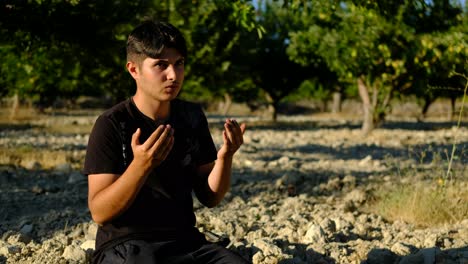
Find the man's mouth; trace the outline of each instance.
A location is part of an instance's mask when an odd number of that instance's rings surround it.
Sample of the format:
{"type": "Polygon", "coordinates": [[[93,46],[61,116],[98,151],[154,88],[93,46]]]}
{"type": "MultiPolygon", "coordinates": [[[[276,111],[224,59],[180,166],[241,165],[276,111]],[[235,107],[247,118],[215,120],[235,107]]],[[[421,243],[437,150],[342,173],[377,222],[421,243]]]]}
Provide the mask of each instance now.
{"type": "Polygon", "coordinates": [[[178,88],[178,84],[177,83],[173,83],[173,84],[168,85],[164,88],[171,89],[177,89],[178,88]]]}
{"type": "Polygon", "coordinates": [[[169,94],[173,94],[174,93],[178,90],[178,86],[176,85],[169,85],[165,87],[164,91],[169,94]]]}

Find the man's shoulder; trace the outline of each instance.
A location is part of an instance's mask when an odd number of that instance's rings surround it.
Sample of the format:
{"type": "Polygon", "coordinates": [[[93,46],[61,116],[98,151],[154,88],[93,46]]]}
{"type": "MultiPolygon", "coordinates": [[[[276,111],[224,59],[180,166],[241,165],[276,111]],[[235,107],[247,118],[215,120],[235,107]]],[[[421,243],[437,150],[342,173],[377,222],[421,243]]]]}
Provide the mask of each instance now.
{"type": "Polygon", "coordinates": [[[111,107],[104,111],[101,115],[101,117],[107,118],[113,120],[120,120],[125,119],[129,117],[129,109],[130,99],[126,99],[126,100],[120,102],[111,107]]]}

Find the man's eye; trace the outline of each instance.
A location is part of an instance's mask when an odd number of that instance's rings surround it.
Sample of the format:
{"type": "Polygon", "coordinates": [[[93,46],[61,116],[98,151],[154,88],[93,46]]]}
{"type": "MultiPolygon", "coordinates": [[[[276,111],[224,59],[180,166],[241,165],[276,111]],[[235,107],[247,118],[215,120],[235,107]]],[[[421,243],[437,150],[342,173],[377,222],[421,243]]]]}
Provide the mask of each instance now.
{"type": "Polygon", "coordinates": [[[167,64],[162,62],[159,62],[154,65],[158,68],[160,68],[165,69],[167,66],[167,64]]]}
{"type": "Polygon", "coordinates": [[[179,65],[180,66],[185,64],[185,61],[183,60],[179,60],[181,61],[177,61],[176,64],[177,65],[179,65]]]}

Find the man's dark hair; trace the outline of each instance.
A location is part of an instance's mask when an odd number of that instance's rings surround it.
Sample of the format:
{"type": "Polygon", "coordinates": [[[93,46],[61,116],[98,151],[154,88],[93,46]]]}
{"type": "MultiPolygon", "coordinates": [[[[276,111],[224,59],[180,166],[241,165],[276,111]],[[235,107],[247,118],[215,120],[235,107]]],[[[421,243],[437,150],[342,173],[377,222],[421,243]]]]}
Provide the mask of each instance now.
{"type": "Polygon", "coordinates": [[[164,48],[174,48],[185,58],[187,58],[187,48],[185,39],[181,33],[176,27],[169,23],[160,21],[150,20],[145,20],[132,31],[129,36],[127,42],[127,61],[133,61],[139,64],[146,58],[148,57],[156,59],[160,57],[164,48]]]}

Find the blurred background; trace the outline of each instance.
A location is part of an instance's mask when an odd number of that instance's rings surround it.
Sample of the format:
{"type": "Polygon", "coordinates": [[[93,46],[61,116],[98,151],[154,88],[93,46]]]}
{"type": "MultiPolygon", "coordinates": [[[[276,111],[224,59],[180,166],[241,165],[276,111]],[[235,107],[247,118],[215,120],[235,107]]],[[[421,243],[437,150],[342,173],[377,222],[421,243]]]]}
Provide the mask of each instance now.
{"type": "Polygon", "coordinates": [[[209,0],[124,1],[56,0],[2,0],[0,6],[0,91],[3,106],[11,108],[11,118],[15,117],[18,108],[25,105],[41,112],[59,108],[72,108],[107,107],[133,94],[135,89],[133,81],[125,68],[125,48],[126,38],[132,28],[145,17],[168,21],[181,29],[188,42],[189,54],[184,87],[181,97],[203,103],[206,108],[222,114],[228,114],[234,102],[243,104],[253,113],[259,109],[265,109],[271,119],[276,120],[279,111],[303,111],[304,107],[319,112],[340,112],[345,100],[354,100],[363,106],[359,112],[364,132],[368,132],[383,122],[395,103],[410,101],[418,105],[418,120],[423,119],[432,103],[443,98],[448,105],[446,116],[450,118],[456,115],[467,84],[468,30],[466,1],[462,0],[364,0],[342,1],[332,0],[316,1],[294,0],[277,1],[271,0],[239,0],[231,1],[209,0]]]}

